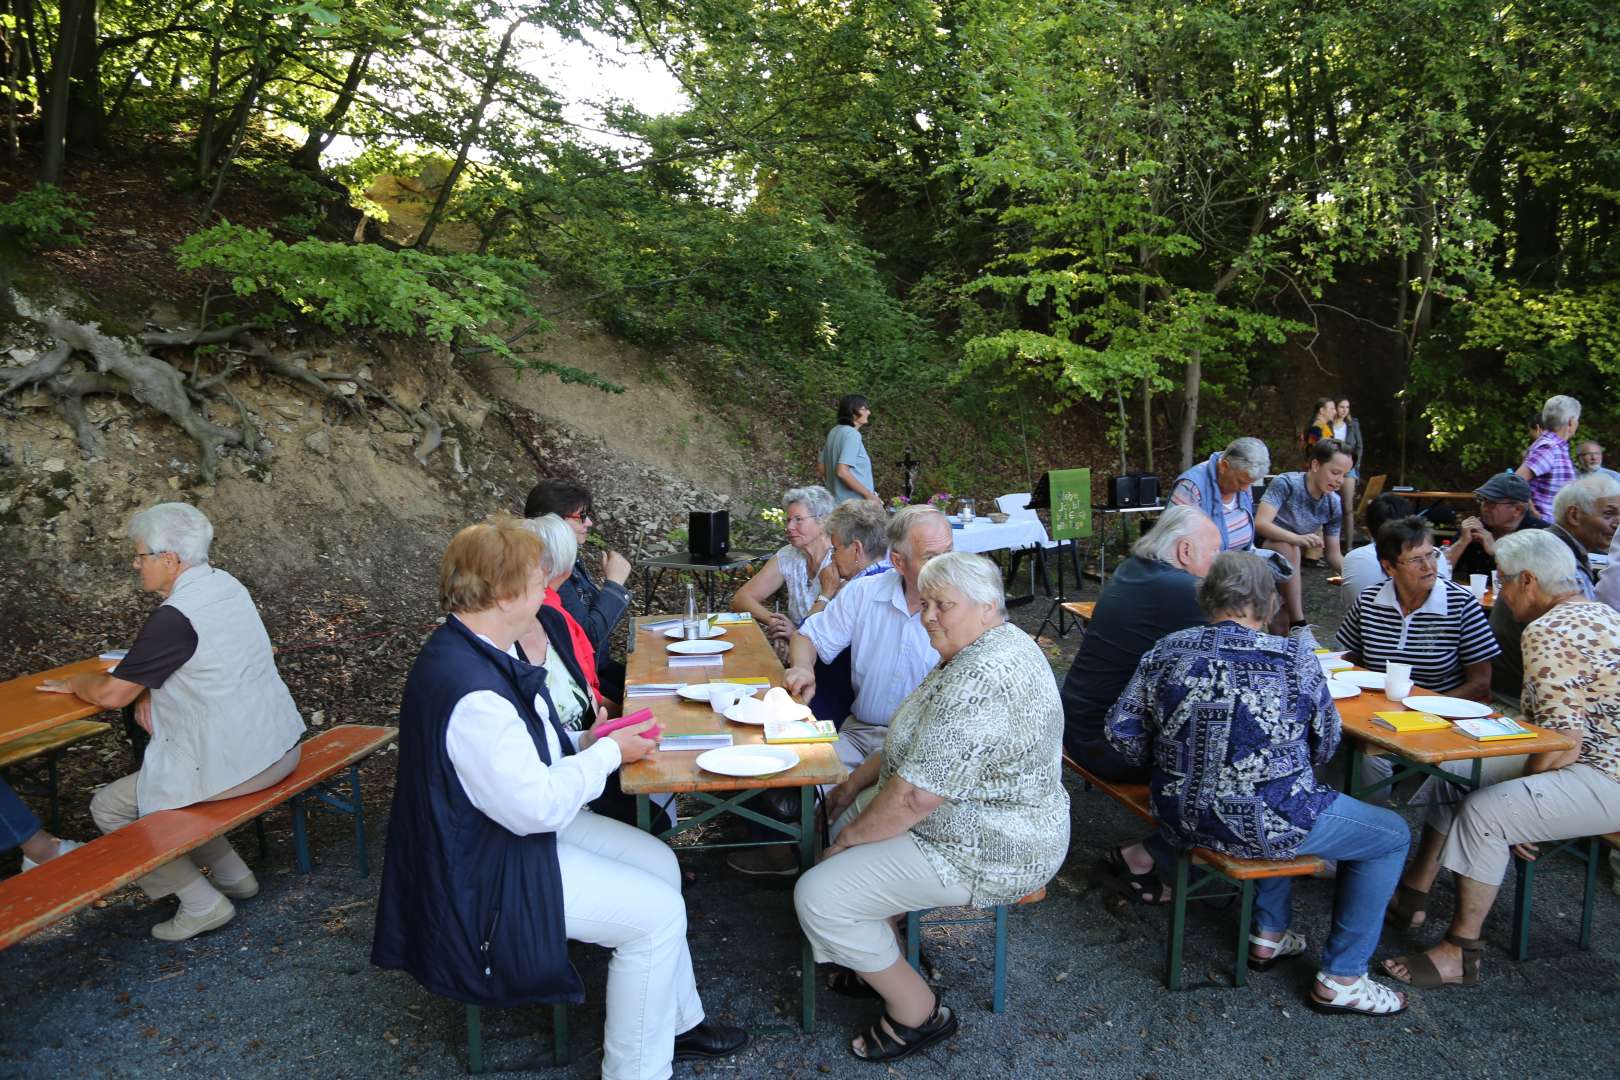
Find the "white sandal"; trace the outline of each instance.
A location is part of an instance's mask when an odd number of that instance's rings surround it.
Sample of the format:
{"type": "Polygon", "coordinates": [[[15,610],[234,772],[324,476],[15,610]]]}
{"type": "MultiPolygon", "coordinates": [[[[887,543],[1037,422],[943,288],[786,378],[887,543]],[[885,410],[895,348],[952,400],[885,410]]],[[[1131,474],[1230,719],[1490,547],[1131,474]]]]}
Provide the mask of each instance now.
{"type": "Polygon", "coordinates": [[[1250,945],[1274,950],[1269,957],[1256,958],[1251,950],[1248,958],[1248,967],[1252,970],[1262,972],[1268,971],[1281,960],[1302,954],[1306,951],[1307,943],[1305,938],[1291,930],[1285,930],[1282,937],[1274,941],[1251,933],[1249,939],[1250,945]]]}
{"type": "Polygon", "coordinates": [[[1333,995],[1325,1001],[1314,993],[1309,996],[1309,1005],[1316,1011],[1326,1013],[1346,1013],[1375,1016],[1391,1016],[1406,1011],[1407,1004],[1402,995],[1364,975],[1349,985],[1339,983],[1318,971],[1315,981],[1318,986],[1327,990],[1333,995]]]}

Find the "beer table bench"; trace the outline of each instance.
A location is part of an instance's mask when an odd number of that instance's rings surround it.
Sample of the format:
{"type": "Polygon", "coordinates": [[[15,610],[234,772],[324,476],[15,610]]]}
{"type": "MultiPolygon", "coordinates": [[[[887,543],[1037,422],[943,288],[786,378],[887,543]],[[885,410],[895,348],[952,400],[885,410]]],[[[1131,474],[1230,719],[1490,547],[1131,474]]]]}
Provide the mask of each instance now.
{"type": "Polygon", "coordinates": [[[14,789],[24,794],[46,796],[49,807],[47,821],[52,832],[60,828],[58,761],[63,750],[85,739],[98,737],[113,729],[109,723],[88,719],[108,710],[70,695],[43,692],[36,688],[46,679],[69,678],[77,674],[106,672],[116,666],[116,661],[89,659],[37,673],[20,676],[0,683],[0,771],[21,773],[9,779],[14,789]]]}
{"type": "MultiPolygon", "coordinates": [[[[1320,857],[1305,855],[1285,860],[1246,859],[1203,847],[1179,849],[1173,882],[1165,980],[1167,989],[1182,990],[1187,903],[1193,899],[1211,899],[1235,894],[1206,890],[1223,882],[1235,889],[1239,903],[1233,985],[1238,987],[1246,986],[1253,903],[1257,881],[1270,878],[1311,876],[1325,866],[1320,857]]],[[[1091,786],[1113,798],[1150,826],[1157,827],[1148,785],[1111,782],[1095,775],[1065,753],[1062,762],[1091,786]]]]}
{"type": "MultiPolygon", "coordinates": [[[[650,794],[677,793],[692,796],[707,808],[657,835],[666,841],[729,812],[781,835],[775,840],[693,845],[706,848],[755,846],[787,840],[797,844],[801,872],[814,866],[820,844],[815,811],[818,786],[840,783],[848,775],[830,743],[792,744],[800,760],[796,767],[766,777],[735,778],[706,772],[696,764],[697,752],[662,751],[621,768],[621,790],[636,797],[639,826],[650,831],[650,794]],[[797,788],[801,796],[798,823],[779,822],[742,804],[765,789],[797,788]]],[[[753,621],[724,625],[725,635],[720,639],[733,645],[717,665],[669,668],[668,640],[661,630],[647,630],[643,619],[631,628],[625,685],[718,682],[730,678],[769,678],[771,687],[782,685],[783,668],[761,630],[753,621]]],[[[626,712],[649,706],[664,734],[730,733],[736,746],[763,743],[762,728],[728,722],[703,702],[690,702],[675,696],[636,699],[626,695],[626,712]]],[[[802,944],[802,1027],[808,1033],[815,1025],[815,965],[807,939],[802,944]]]]}
{"type": "MultiPolygon", "coordinates": [[[[1523,725],[1536,734],[1534,738],[1491,742],[1477,741],[1452,729],[1399,734],[1374,723],[1373,717],[1376,712],[1403,709],[1401,704],[1391,702],[1381,691],[1364,689],[1358,697],[1336,700],[1345,739],[1346,772],[1345,793],[1361,800],[1385,787],[1391,788],[1406,778],[1419,774],[1436,776],[1471,791],[1480,786],[1484,758],[1565,751],[1574,745],[1566,736],[1527,723],[1523,725]],[[1363,755],[1390,755],[1398,760],[1389,777],[1363,786],[1360,781],[1360,765],[1363,755]],[[1460,776],[1445,769],[1447,762],[1470,762],[1470,775],[1460,776]]],[[[1415,687],[1414,696],[1433,696],[1429,692],[1415,687]]]]}
{"type": "Polygon", "coordinates": [[[365,833],[358,763],[397,737],[396,728],[364,725],[337,725],[303,742],[300,761],[293,772],[272,787],[237,797],[154,813],[32,869],[0,882],[0,950],[10,946],[168,862],[290,800],[292,804],[297,868],[306,873],[311,867],[305,824],[306,804],[311,797],[353,817],[357,870],[366,876],[365,833]],[[344,771],[348,773],[349,797],[342,797],[325,785],[344,771]]]}

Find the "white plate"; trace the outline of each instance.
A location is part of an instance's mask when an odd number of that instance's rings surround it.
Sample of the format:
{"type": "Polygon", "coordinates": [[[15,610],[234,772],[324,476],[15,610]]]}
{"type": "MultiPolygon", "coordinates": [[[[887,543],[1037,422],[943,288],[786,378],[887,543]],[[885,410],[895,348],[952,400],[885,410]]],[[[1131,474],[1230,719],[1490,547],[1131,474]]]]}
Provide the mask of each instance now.
{"type": "Polygon", "coordinates": [[[730,650],[734,647],[732,643],[725,641],[693,640],[682,640],[670,643],[665,647],[669,652],[684,655],[703,655],[723,653],[730,650]]]}
{"type": "Polygon", "coordinates": [[[1428,695],[1414,695],[1404,699],[1402,703],[1409,709],[1422,712],[1427,712],[1447,719],[1460,719],[1484,717],[1490,715],[1494,710],[1488,705],[1470,700],[1444,696],[1428,695]]]}
{"type": "Polygon", "coordinates": [[[1385,673],[1362,670],[1338,671],[1332,676],[1332,680],[1350,684],[1360,688],[1378,690],[1383,690],[1385,685],[1385,673]]]}
{"type": "Polygon", "coordinates": [[[1360,695],[1361,688],[1351,683],[1341,681],[1336,678],[1328,678],[1327,683],[1331,696],[1336,700],[1356,697],[1360,695]]]}
{"type": "MultiPolygon", "coordinates": [[[[684,638],[684,628],[678,625],[664,630],[664,637],[680,640],[684,638]]],[[[718,626],[711,626],[703,636],[707,640],[725,635],[725,630],[718,626]]]]}
{"type": "Polygon", "coordinates": [[[1351,662],[1346,660],[1341,657],[1335,658],[1320,655],[1319,659],[1323,670],[1327,672],[1333,672],[1350,669],[1356,666],[1351,662]]]}
{"type": "Polygon", "coordinates": [[[705,770],[732,777],[752,777],[772,775],[796,766],[800,760],[798,754],[788,747],[763,745],[745,745],[720,748],[702,752],[696,759],[696,763],[705,770]]]}
{"type": "Polygon", "coordinates": [[[723,714],[724,718],[733,722],[757,726],[763,726],[769,713],[760,703],[750,699],[746,699],[726,709],[723,714]]]}
{"type": "Polygon", "coordinates": [[[734,688],[752,695],[765,688],[759,686],[734,683],[696,683],[681,687],[676,692],[681,698],[692,701],[709,702],[711,693],[718,687],[734,688]]]}

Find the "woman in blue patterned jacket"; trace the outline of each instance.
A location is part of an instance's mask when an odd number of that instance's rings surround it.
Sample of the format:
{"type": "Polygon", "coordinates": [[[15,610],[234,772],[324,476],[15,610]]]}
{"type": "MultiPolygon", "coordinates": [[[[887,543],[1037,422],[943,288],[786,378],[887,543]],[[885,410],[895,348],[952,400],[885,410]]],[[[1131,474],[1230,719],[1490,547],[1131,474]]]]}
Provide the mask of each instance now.
{"type": "MultiPolygon", "coordinates": [[[[1173,848],[1206,847],[1243,858],[1286,859],[1308,854],[1338,861],[1332,932],[1322,953],[1309,1003],[1320,1011],[1391,1015],[1405,1010],[1405,996],[1367,978],[1367,969],[1411,837],[1400,816],[1344,796],[1317,782],[1312,769],[1329,761],[1340,740],[1340,723],[1319,662],[1305,641],[1268,635],[1263,629],[1280,604],[1274,576],[1263,559],[1245,552],[1228,552],[1218,555],[1199,588],[1198,601],[1210,624],[1171,633],[1148,652],[1106,721],[1106,737],[1131,763],[1150,766],[1150,784],[1160,832],[1148,846],[1161,861],[1174,861],[1173,848]]],[[[1307,950],[1305,939],[1289,929],[1292,877],[1263,879],[1256,889],[1249,966],[1261,970],[1307,950]]]]}

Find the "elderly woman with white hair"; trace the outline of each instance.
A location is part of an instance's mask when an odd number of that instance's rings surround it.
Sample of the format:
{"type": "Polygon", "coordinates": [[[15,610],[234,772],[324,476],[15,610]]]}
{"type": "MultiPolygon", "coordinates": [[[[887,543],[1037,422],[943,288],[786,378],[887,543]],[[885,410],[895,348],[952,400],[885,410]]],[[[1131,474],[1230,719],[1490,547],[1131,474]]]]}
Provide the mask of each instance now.
{"type": "MultiPolygon", "coordinates": [[[[214,527],[198,509],[182,503],[162,503],[136,514],[127,530],[142,588],[162,598],[122,661],[109,673],[45,681],[41,690],[72,694],[108,709],[134,705],[136,722],[151,735],[139,770],[104,787],[91,801],[91,815],[102,832],[111,832],[155,812],[247,794],[274,785],[294,770],[305,725],[275,666],[271,644],[251,596],[237,579],[208,563],[214,527]]],[[[231,900],[254,897],[260,888],[252,872],[223,835],[138,879],[153,900],[175,894],[181,903],[176,916],[151,928],[154,938],[176,942],[225,925],[236,914],[231,900]]]]}
{"type": "MultiPolygon", "coordinates": [[[[521,658],[530,665],[544,669],[547,692],[562,728],[571,733],[582,732],[619,711],[617,703],[604,701],[596,677],[593,647],[583,627],[565,609],[558,590],[573,575],[577,554],[576,534],[565,519],[553,513],[522,521],[523,527],[540,538],[539,568],[546,581],[544,600],[536,613],[535,623],[515,642],[521,658]]],[[[621,792],[617,772],[608,777],[603,794],[589,804],[596,813],[633,825],[636,821],[634,798],[621,792]]],[[[674,801],[673,794],[654,797],[656,807],[667,814],[674,801]]]]}
{"type": "MultiPolygon", "coordinates": [[[[1526,674],[1522,701],[1528,720],[1573,739],[1573,749],[1528,756],[1522,777],[1492,784],[1468,795],[1443,838],[1438,865],[1456,874],[1457,894],[1454,917],[1444,939],[1426,952],[1385,960],[1387,973],[1420,988],[1477,984],[1483,948],[1479,937],[1513,854],[1534,859],[1537,843],[1620,832],[1620,613],[1580,594],[1574,558],[1563,544],[1542,530],[1520,532],[1497,540],[1496,556],[1501,582],[1497,603],[1508,605],[1525,627],[1522,641],[1526,674]]],[[[1421,850],[1405,880],[1415,884],[1434,875],[1421,850]]]]}
{"type": "MultiPolygon", "coordinates": [[[[1229,551],[1217,556],[1199,587],[1198,602],[1210,623],[1169,634],[1147,654],[1107,720],[1107,736],[1126,760],[1151,766],[1150,789],[1160,832],[1150,845],[1162,862],[1174,862],[1176,849],[1204,847],[1244,858],[1281,860],[1309,854],[1338,861],[1332,926],[1308,1001],[1320,1011],[1391,1016],[1406,1009],[1405,996],[1367,978],[1367,970],[1410,839],[1400,816],[1341,794],[1317,780],[1312,769],[1327,763],[1340,743],[1340,722],[1321,666],[1307,641],[1270,635],[1264,630],[1281,603],[1273,574],[1259,556],[1229,551]]],[[[1290,929],[1292,877],[1264,879],[1256,888],[1248,965],[1261,970],[1306,951],[1306,940],[1290,929]]]]}
{"type": "Polygon", "coordinates": [[[821,596],[820,574],[832,561],[832,543],[823,525],[838,503],[824,486],[812,485],[787,490],[782,499],[788,543],[778,550],[734,595],[731,610],[752,615],[784,658],[787,644],[821,596]],[[778,591],[786,589],[786,615],[765,606],[778,591]]]}
{"type": "Polygon", "coordinates": [[[1530,484],[1532,504],[1537,514],[1550,521],[1554,515],[1553,501],[1560,490],[1577,477],[1570,451],[1570,441],[1578,430],[1582,407],[1579,401],[1567,395],[1554,395],[1544,403],[1541,416],[1542,431],[1532,444],[1516,473],[1530,484]]]}
{"type": "Polygon", "coordinates": [[[1253,437],[1240,437],[1202,463],[1183,472],[1172,487],[1170,497],[1172,503],[1197,507],[1215,522],[1220,531],[1223,550],[1247,550],[1255,546],[1255,511],[1252,488],[1270,469],[1269,451],[1262,441],[1253,437]]]}
{"type": "Polygon", "coordinates": [[[1002,580],[996,566],[979,554],[949,553],[931,559],[920,574],[921,618],[941,661],[895,711],[884,746],[828,794],[827,809],[835,828],[821,864],[801,878],[794,893],[798,917],[818,959],[851,970],[884,1000],[885,1012],[850,1045],[855,1056],[870,1061],[897,1061],[956,1032],[958,1020],[901,955],[891,920],[912,910],[954,906],[990,907],[1011,903],[1046,884],[1061,866],[1068,846],[1069,812],[1060,770],[1061,707],[1049,664],[1029,636],[1006,621],[1002,580]]]}

